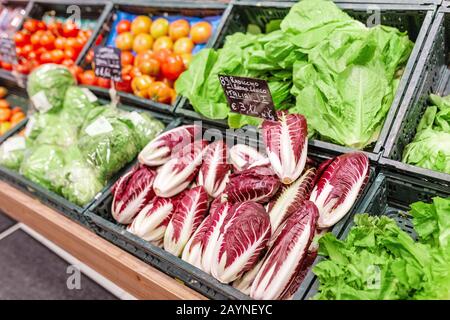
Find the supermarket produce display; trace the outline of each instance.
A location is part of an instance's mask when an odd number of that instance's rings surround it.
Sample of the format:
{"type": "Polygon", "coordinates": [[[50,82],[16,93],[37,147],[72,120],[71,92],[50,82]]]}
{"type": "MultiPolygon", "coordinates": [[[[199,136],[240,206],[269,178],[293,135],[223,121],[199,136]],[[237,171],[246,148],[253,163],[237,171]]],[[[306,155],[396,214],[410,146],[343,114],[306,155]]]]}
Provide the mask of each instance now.
{"type": "MultiPolygon", "coordinates": [[[[210,299],[259,300],[401,300],[450,299],[450,244],[448,240],[450,209],[450,103],[447,30],[450,20],[450,9],[439,3],[382,3],[381,21],[375,23],[366,8],[374,2],[314,0],[264,2],[242,1],[201,3],[184,1],[126,3],[120,0],[100,3],[79,2],[80,17],[70,17],[69,3],[9,1],[0,7],[0,36],[14,40],[18,64],[0,63],[0,180],[39,201],[126,252],[205,297],[210,299]],[[260,118],[232,112],[218,76],[246,77],[267,82],[277,118],[260,118]],[[94,53],[102,45],[119,50],[121,82],[96,76],[94,53]]],[[[258,88],[236,87],[237,92],[250,90],[252,99],[258,96],[258,88]]]]}

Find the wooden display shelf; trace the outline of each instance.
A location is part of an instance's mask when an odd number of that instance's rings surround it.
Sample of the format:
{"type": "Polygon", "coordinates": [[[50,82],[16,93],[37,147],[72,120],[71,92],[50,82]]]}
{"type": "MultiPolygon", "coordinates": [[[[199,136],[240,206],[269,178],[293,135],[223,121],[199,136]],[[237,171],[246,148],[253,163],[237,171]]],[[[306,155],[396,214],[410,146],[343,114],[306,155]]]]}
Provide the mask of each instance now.
{"type": "Polygon", "coordinates": [[[22,222],[62,248],[87,265],[132,295],[139,299],[206,299],[205,297],[189,288],[158,270],[152,267],[93,233],[77,223],[72,221],[59,213],[4,182],[0,180],[0,209],[17,221],[22,222]]]}

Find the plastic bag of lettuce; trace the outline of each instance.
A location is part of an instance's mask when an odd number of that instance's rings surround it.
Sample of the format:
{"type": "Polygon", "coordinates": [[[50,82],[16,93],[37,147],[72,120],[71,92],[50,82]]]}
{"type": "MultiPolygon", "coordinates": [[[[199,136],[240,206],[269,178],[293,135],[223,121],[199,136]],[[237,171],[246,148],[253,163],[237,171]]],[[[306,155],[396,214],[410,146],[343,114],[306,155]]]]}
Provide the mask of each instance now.
{"type": "MultiPolygon", "coordinates": [[[[145,113],[129,112],[110,106],[101,106],[96,96],[90,90],[73,85],[76,81],[65,67],[54,65],[44,65],[34,71],[28,82],[28,93],[31,98],[40,92],[37,103],[47,102],[53,106],[49,108],[36,108],[37,112],[30,116],[23,136],[18,135],[10,139],[0,146],[0,165],[12,170],[17,171],[28,179],[48,189],[61,195],[71,202],[81,206],[88,204],[102,189],[113,175],[135,158],[141,149],[164,129],[164,124],[145,113]]],[[[32,100],[34,105],[36,99],[32,100]]]]}

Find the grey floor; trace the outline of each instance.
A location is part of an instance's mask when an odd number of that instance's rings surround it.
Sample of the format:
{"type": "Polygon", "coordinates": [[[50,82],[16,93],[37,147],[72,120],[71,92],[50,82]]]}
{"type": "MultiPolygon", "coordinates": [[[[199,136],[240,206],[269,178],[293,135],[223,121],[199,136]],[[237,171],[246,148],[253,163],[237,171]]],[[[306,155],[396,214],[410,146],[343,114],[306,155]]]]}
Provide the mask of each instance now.
{"type": "Polygon", "coordinates": [[[15,229],[16,222],[0,212],[0,300],[16,299],[71,300],[108,300],[117,299],[115,296],[87,276],[70,266],[69,263],[20,228],[15,229]]]}

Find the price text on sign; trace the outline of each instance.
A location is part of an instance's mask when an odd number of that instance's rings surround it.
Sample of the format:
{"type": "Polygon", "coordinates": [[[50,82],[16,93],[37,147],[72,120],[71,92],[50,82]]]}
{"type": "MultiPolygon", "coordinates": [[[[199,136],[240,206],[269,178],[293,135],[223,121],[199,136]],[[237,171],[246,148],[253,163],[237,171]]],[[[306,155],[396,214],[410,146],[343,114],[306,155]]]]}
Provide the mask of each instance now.
{"type": "Polygon", "coordinates": [[[15,43],[13,39],[5,37],[1,37],[0,40],[0,58],[3,62],[13,64],[17,64],[17,60],[16,49],[15,43]]]}
{"type": "Polygon", "coordinates": [[[274,109],[274,105],[268,85],[267,81],[259,79],[223,75],[219,75],[219,79],[230,107],[233,112],[266,119],[274,121],[277,120],[276,113],[274,109]]]}
{"type": "Polygon", "coordinates": [[[106,78],[116,82],[122,82],[121,54],[120,49],[111,47],[97,47],[94,49],[94,53],[95,75],[98,77],[106,78]]]}

